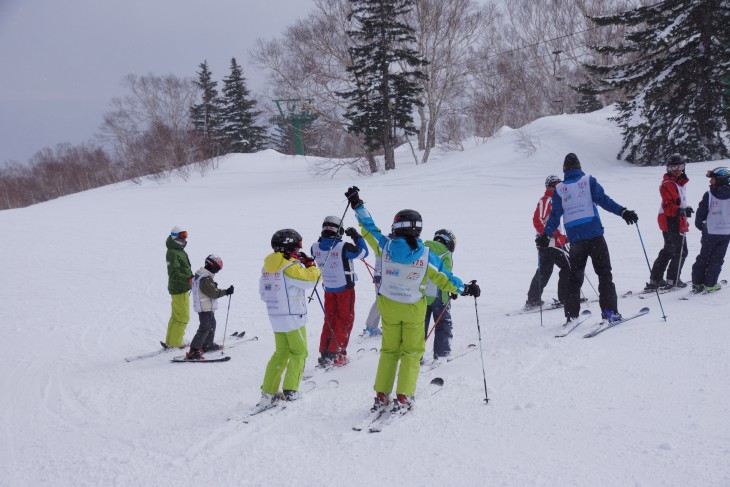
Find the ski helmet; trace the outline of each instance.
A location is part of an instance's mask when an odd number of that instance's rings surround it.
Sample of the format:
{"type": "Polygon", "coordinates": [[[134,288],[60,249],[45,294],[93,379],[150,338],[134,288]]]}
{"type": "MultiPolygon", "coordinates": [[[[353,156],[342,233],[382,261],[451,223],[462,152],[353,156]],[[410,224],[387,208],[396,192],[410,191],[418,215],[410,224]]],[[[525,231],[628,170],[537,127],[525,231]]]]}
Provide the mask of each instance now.
{"type": "Polygon", "coordinates": [[[666,164],[667,173],[668,172],[679,170],[684,171],[685,169],[685,159],[680,155],[675,153],[668,158],[666,164]]]}
{"type": "Polygon", "coordinates": [[[447,229],[440,229],[435,232],[433,240],[441,243],[446,246],[449,251],[453,253],[455,249],[456,242],[456,238],[453,232],[447,229]]]}
{"type": "Polygon", "coordinates": [[[284,252],[293,252],[300,248],[302,244],[302,237],[298,232],[292,229],[282,229],[275,232],[272,237],[271,242],[272,249],[275,251],[284,252]]]}
{"type": "Polygon", "coordinates": [[[716,178],[716,186],[721,186],[729,184],[730,174],[730,170],[726,167],[718,167],[707,172],[706,176],[709,178],[716,178]]]}
{"type": "Polygon", "coordinates": [[[188,232],[184,230],[180,227],[179,226],[175,226],[171,229],[170,236],[174,239],[178,239],[182,240],[187,239],[188,235],[188,232]]]}
{"type": "Polygon", "coordinates": [[[422,227],[422,218],[419,212],[409,209],[400,210],[395,216],[392,226],[392,233],[396,236],[413,236],[417,237],[420,236],[422,227]]]}
{"type": "Polygon", "coordinates": [[[344,230],[342,227],[342,221],[339,217],[335,216],[327,216],[324,220],[322,224],[322,236],[325,237],[337,238],[343,236],[344,230]]]}
{"type": "Polygon", "coordinates": [[[223,265],[222,259],[218,255],[210,254],[205,260],[205,268],[214,274],[218,272],[222,269],[223,265]]]}
{"type": "Polygon", "coordinates": [[[549,175],[545,180],[545,187],[547,188],[554,187],[559,183],[563,181],[556,175],[549,175]]]}

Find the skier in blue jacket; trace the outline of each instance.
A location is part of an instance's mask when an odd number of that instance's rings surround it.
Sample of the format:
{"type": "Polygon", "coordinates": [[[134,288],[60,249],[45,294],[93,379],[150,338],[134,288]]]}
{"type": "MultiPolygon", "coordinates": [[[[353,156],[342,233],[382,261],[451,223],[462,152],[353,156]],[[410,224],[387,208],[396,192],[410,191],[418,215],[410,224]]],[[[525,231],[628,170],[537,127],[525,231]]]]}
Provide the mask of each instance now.
{"type": "Polygon", "coordinates": [[[569,251],[571,268],[566,292],[565,315],[568,322],[577,319],[580,309],[580,291],[584,278],[584,272],[589,256],[599,280],[599,301],[603,319],[610,322],[622,319],[618,311],[616,290],[612,278],[610,257],[597,207],[601,206],[605,210],[622,217],[629,225],[639,221],[636,213],[621,206],[606,195],[603,188],[593,176],[587,175],[581,170],[580,160],[571,152],[565,156],[563,167],[564,180],[557,185],[552,200],[552,209],[544,230],[536,239],[536,244],[540,247],[547,247],[550,241],[550,237],[558,227],[562,216],[568,239],[572,244],[569,251]]]}

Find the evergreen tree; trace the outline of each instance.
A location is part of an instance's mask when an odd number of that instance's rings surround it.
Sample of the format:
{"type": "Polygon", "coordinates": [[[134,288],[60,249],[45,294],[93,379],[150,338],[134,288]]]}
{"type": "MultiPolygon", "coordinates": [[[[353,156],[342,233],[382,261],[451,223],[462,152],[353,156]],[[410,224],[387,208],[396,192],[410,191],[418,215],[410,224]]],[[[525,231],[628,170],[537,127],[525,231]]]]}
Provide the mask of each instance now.
{"type": "Polygon", "coordinates": [[[397,130],[402,130],[407,135],[415,133],[412,114],[414,106],[422,106],[420,99],[422,88],[416,83],[416,79],[427,79],[419,67],[427,64],[413,47],[415,40],[414,31],[405,22],[405,17],[413,8],[415,0],[351,0],[351,16],[358,21],[359,29],[347,32],[354,41],[354,46],[347,48],[354,63],[348,69],[355,89],[339,94],[349,102],[345,117],[350,123],[349,132],[362,136],[369,150],[374,151],[382,149],[384,153],[386,170],[395,169],[394,151],[397,141],[397,130]]]}
{"type": "Polygon", "coordinates": [[[575,113],[588,113],[602,109],[603,105],[598,98],[598,92],[588,83],[583,83],[576,87],[572,87],[572,89],[581,95],[575,106],[575,113]]]}
{"type": "Polygon", "coordinates": [[[227,144],[227,149],[231,152],[254,152],[264,148],[266,141],[266,129],[256,124],[256,119],[262,113],[255,109],[257,102],[250,97],[250,93],[246,86],[246,82],[241,68],[233,57],[232,57],[229,77],[223,78],[223,130],[227,144]]]}
{"type": "Polygon", "coordinates": [[[604,90],[621,89],[628,99],[618,104],[618,114],[615,119],[623,129],[624,142],[618,157],[640,165],[662,165],[671,153],[680,153],[695,161],[730,158],[727,107],[723,108],[723,79],[730,69],[730,43],[728,27],[730,23],[730,2],[726,0],[664,0],[650,6],[641,7],[619,14],[591,18],[599,26],[626,26],[626,34],[619,44],[593,47],[599,53],[615,56],[620,62],[609,66],[587,65],[586,67],[600,79],[604,90]]]}
{"type": "Polygon", "coordinates": [[[206,60],[199,65],[198,80],[193,82],[201,91],[201,103],[191,107],[190,112],[193,125],[197,133],[207,142],[212,146],[218,146],[215,142],[219,141],[221,136],[222,122],[221,117],[222,103],[217,90],[217,82],[212,80],[212,74],[209,69],[206,60]]]}

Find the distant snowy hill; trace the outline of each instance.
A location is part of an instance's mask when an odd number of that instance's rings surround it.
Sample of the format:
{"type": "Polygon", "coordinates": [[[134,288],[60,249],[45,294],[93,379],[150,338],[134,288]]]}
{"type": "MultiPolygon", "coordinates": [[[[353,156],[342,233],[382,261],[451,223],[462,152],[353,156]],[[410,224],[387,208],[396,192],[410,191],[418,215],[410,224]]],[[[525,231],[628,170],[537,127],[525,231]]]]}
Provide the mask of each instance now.
{"type": "MultiPolygon", "coordinates": [[[[522,306],[537,262],[531,218],[547,174],[559,174],[566,152],[574,152],[615,201],[636,211],[649,260],[653,261],[663,242],[656,223],[662,167],[638,168],[615,159],[621,140],[608,109],[593,114],[550,116],[457,153],[436,152],[426,165],[415,165],[409,150],[400,152],[397,171],[360,178],[342,172],[332,177],[314,177],[308,168],[312,158],[282,156],[274,152],[227,156],[218,170],[185,181],[124,183],[77,194],[27,208],[0,212],[3,239],[0,266],[4,272],[0,332],[6,341],[0,400],[0,486],[264,485],[269,486],[480,485],[531,486],[730,486],[730,328],[728,320],[730,289],[680,302],[683,292],[661,296],[666,322],[656,299],[621,298],[618,310],[627,314],[649,305],[652,313],[588,340],[580,337],[594,325],[601,310],[591,303],[594,318],[566,339],[554,339],[564,320],[561,310],[532,315],[504,316],[522,306]],[[454,273],[464,279],[477,279],[482,288],[482,298],[460,298],[453,304],[455,350],[477,342],[477,311],[490,403],[485,406],[480,351],[422,375],[415,412],[378,435],[351,430],[372,404],[377,354],[368,354],[344,368],[316,378],[317,388],[279,415],[262,417],[248,425],[226,420],[256,403],[266,363],[274,348],[273,337],[258,291],[258,276],[274,230],[291,227],[300,231],[307,247],[318,237],[323,217],[345,211],[344,190],[355,183],[377,223],[387,230],[396,211],[409,207],[422,212],[426,238],[439,228],[450,228],[457,236],[454,273]],[[128,363],[123,358],[155,350],[165,334],[169,312],[164,240],[174,224],[189,229],[188,252],[195,270],[209,253],[221,255],[225,266],[216,279],[221,286],[235,285],[226,332],[242,330],[260,340],[228,350],[230,362],[205,365],[169,364],[172,353],[128,363]],[[426,386],[435,375],[445,379],[445,389],[431,397],[426,386]],[[531,140],[535,154],[527,157],[524,140],[531,140]]],[[[601,210],[618,292],[642,289],[649,273],[637,228],[601,210]]],[[[360,332],[375,294],[366,267],[359,262],[355,334],[360,332]]],[[[705,171],[730,161],[689,164],[688,199],[695,208],[708,184],[705,171]]],[[[323,313],[315,299],[310,305],[308,373],[316,362],[323,313]]],[[[693,227],[688,236],[690,256],[681,276],[687,281],[699,246],[699,233],[693,227]]],[[[222,341],[228,303],[224,298],[218,311],[218,342],[222,341]]],[[[597,280],[589,265],[584,295],[594,299],[597,280]]],[[[556,296],[557,271],[543,294],[545,300],[556,296]]],[[[353,335],[349,350],[379,345],[375,340],[362,344],[353,335]]],[[[191,340],[199,321],[193,312],[186,337],[191,340]]],[[[345,224],[355,226],[355,217],[348,211],[345,224]]]]}

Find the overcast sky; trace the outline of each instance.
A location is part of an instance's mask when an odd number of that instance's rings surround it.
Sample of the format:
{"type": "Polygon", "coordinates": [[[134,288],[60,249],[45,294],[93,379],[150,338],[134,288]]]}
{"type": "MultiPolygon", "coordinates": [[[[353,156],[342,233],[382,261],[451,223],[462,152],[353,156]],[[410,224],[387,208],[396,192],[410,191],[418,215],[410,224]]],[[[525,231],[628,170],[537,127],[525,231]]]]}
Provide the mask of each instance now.
{"type": "Polygon", "coordinates": [[[10,160],[25,162],[40,149],[64,142],[76,144],[89,140],[97,132],[111,99],[125,93],[120,81],[128,74],[172,74],[194,77],[201,61],[207,60],[214,77],[218,81],[229,73],[230,57],[235,57],[243,67],[251,90],[263,90],[263,73],[248,64],[248,53],[257,38],[272,39],[299,18],[304,18],[312,7],[312,0],[0,0],[0,160],[0,164],[10,160]]]}

